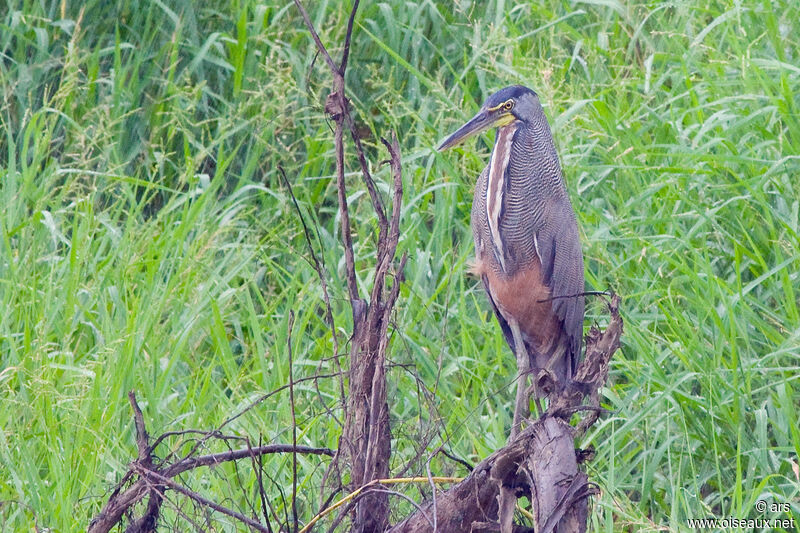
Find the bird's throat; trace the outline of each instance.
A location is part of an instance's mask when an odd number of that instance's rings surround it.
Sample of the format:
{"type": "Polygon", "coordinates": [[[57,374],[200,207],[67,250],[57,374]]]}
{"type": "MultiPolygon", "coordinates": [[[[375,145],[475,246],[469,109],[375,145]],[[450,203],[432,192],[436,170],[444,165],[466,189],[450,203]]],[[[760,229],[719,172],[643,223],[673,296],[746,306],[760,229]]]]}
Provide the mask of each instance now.
{"type": "Polygon", "coordinates": [[[500,225],[507,175],[506,170],[510,159],[512,142],[517,127],[515,122],[498,128],[497,138],[490,159],[486,195],[486,206],[488,223],[495,256],[504,272],[506,271],[505,264],[505,249],[500,232],[500,225]]]}

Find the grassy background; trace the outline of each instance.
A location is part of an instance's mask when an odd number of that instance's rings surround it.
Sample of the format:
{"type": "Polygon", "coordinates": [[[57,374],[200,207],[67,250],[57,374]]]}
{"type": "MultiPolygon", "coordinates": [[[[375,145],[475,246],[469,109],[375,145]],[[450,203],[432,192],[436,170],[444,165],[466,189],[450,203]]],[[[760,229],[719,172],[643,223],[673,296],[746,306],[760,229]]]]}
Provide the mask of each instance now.
{"type": "MultiPolygon", "coordinates": [[[[504,443],[512,409],[514,361],[475,281],[464,274],[472,249],[468,220],[474,178],[486,162],[492,134],[462,150],[440,155],[432,147],[476,110],[485,96],[505,85],[523,82],[539,91],[551,121],[582,233],[588,289],[614,289],[624,296],[625,337],[604,399],[612,410],[580,444],[596,446],[597,457],[587,468],[603,494],[593,501],[592,531],[687,530],[686,517],[800,517],[800,373],[800,214],[800,7],[791,1],[621,3],[613,0],[522,2],[365,2],[357,19],[348,81],[376,177],[387,192],[386,153],[375,139],[397,129],[403,150],[405,195],[400,250],[410,254],[395,318],[389,376],[394,434],[392,472],[423,473],[427,457],[441,445],[474,463],[504,443]],[[791,512],[757,512],[758,500],[791,504],[791,512]]],[[[0,479],[0,530],[84,530],[136,453],[127,392],[136,388],[151,433],[216,426],[261,394],[288,383],[287,316],[294,310],[294,376],[336,372],[331,334],[324,320],[321,289],[277,166],[285,168],[326,265],[341,355],[346,353],[349,313],[342,277],[331,130],[322,109],[330,78],[290,2],[100,2],[10,0],[0,17],[0,479]]],[[[297,386],[299,441],[305,445],[337,446],[340,383],[328,379],[297,386]]],[[[195,472],[182,479],[188,486],[252,516],[256,476],[245,464],[195,472]]],[[[285,392],[231,423],[228,432],[264,442],[291,442],[291,413],[285,392]]],[[[377,229],[351,159],[349,164],[359,282],[369,288],[377,229]]],[[[338,54],[350,2],[321,1],[307,3],[324,41],[338,54]]],[[[172,495],[163,528],[234,530],[221,515],[199,517],[191,503],[172,495]]],[[[292,489],[289,457],[271,457],[264,464],[269,501],[283,520],[292,489]]],[[[300,457],[298,509],[305,522],[317,511],[323,467],[319,459],[300,457]]],[[[430,462],[433,473],[464,475],[464,468],[439,455],[430,462]]],[[[603,321],[603,308],[594,301],[585,322],[603,321]]],[[[397,518],[410,510],[402,500],[392,500],[397,518]]],[[[425,489],[411,487],[405,493],[420,500],[425,489]]],[[[174,439],[159,454],[182,446],[174,439]]]]}

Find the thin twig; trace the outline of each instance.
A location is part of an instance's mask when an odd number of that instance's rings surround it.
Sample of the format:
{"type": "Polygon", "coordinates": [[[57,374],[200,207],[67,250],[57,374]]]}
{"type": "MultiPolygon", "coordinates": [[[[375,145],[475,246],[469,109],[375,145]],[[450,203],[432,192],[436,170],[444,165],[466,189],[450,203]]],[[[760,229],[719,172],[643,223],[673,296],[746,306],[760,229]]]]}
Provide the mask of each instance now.
{"type": "Polygon", "coordinates": [[[347,285],[355,320],[357,311],[355,304],[359,299],[355,273],[355,265],[352,238],[350,231],[350,221],[345,182],[343,131],[342,121],[344,116],[349,114],[347,107],[347,102],[344,92],[344,75],[335,64],[320,39],[313,25],[307,12],[299,0],[293,0],[300,12],[308,29],[312,36],[318,49],[328,64],[334,79],[334,91],[329,95],[326,110],[333,118],[336,124],[334,136],[336,159],[338,202],[341,213],[342,238],[344,247],[347,285]]]}
{"type": "Polygon", "coordinates": [[[471,472],[475,467],[465,460],[450,453],[444,449],[443,445],[439,447],[439,453],[441,453],[450,459],[464,466],[467,470],[471,472]]]}
{"type": "Polygon", "coordinates": [[[339,74],[339,70],[336,66],[334,62],[322,43],[319,36],[314,28],[309,16],[307,12],[302,5],[299,0],[294,0],[294,2],[300,12],[302,17],[314,40],[318,49],[333,73],[339,74]]]}
{"type": "Polygon", "coordinates": [[[259,456],[276,453],[308,454],[333,456],[335,452],[329,448],[318,448],[300,445],[296,446],[285,444],[270,444],[252,448],[246,448],[206,455],[186,458],[162,470],[163,474],[169,477],[174,477],[186,471],[203,466],[209,466],[231,461],[235,461],[255,455],[259,456]]]}
{"type": "MultiPolygon", "coordinates": [[[[286,499],[283,488],[283,484],[278,482],[267,474],[267,476],[273,485],[278,491],[280,495],[280,509],[282,509],[284,514],[284,521],[285,527],[279,527],[279,531],[289,530],[290,519],[288,514],[288,510],[290,506],[287,504],[286,499]]],[[[273,510],[273,514],[277,522],[281,525],[281,520],[276,511],[273,510]]]]}
{"type": "MultiPolygon", "coordinates": [[[[207,432],[183,458],[186,459],[192,457],[207,440],[213,437],[220,437],[222,428],[234,421],[264,401],[278,393],[290,388],[288,384],[286,384],[260,396],[260,397],[253,401],[239,412],[224,421],[214,430],[207,432]]],[[[340,373],[329,373],[331,374],[318,375],[296,379],[295,384],[303,382],[325,378],[338,377],[340,373]]],[[[162,438],[158,438],[156,442],[160,442],[162,438]]]]}
{"type": "Polygon", "coordinates": [[[344,116],[346,122],[356,149],[356,152],[362,173],[362,177],[370,197],[374,209],[378,218],[379,230],[378,242],[381,243],[385,241],[383,237],[386,233],[388,229],[388,223],[382,201],[377,191],[374,180],[371,175],[362,144],[356,128],[355,123],[348,109],[345,113],[344,116]]]}
{"type": "MultiPolygon", "coordinates": [[[[415,508],[427,518],[427,513],[423,510],[421,506],[408,496],[398,491],[387,489],[380,487],[375,487],[371,489],[371,492],[378,492],[396,496],[403,498],[407,501],[415,508]]],[[[435,518],[435,513],[433,522],[428,518],[428,523],[430,524],[434,531],[436,531],[435,518]]]]}
{"type": "Polygon", "coordinates": [[[190,429],[185,430],[167,431],[158,436],[149,447],[149,453],[151,453],[158,447],[161,442],[170,437],[177,436],[181,436],[193,434],[197,434],[202,436],[206,436],[210,433],[208,430],[190,429]]]}
{"type": "MultiPolygon", "coordinates": [[[[352,238],[350,226],[349,209],[347,202],[347,194],[344,176],[344,157],[343,134],[340,120],[336,127],[335,134],[337,178],[338,200],[341,213],[341,229],[345,255],[346,277],[349,297],[353,303],[360,299],[356,281],[355,266],[352,238]]],[[[354,307],[354,323],[355,321],[355,305],[354,307]]]]}
{"type": "MultiPolygon", "coordinates": [[[[297,424],[294,397],[293,366],[292,351],[292,343],[291,341],[294,322],[294,310],[289,312],[287,342],[289,365],[289,386],[290,404],[292,419],[292,435],[293,445],[296,449],[297,443],[297,424]]],[[[297,453],[292,453],[292,509],[294,524],[293,531],[297,532],[299,523],[296,503],[297,493],[297,453]]]]}
{"type": "MultiPolygon", "coordinates": [[[[342,94],[345,122],[346,122],[356,149],[356,152],[362,172],[362,176],[378,219],[379,233],[378,241],[379,245],[385,243],[385,236],[388,230],[388,223],[382,201],[376,189],[374,181],[370,173],[362,144],[353,119],[348,107],[348,103],[342,94]]],[[[344,77],[350,49],[350,43],[355,15],[360,1],[356,0],[351,11],[346,33],[342,64],[340,71],[342,77],[344,77]]],[[[395,159],[391,149],[386,141],[382,139],[392,155],[392,162],[395,159]]],[[[396,155],[399,163],[399,148],[396,155]]]]}
{"type": "Polygon", "coordinates": [[[564,295],[554,296],[544,299],[537,300],[537,303],[542,303],[546,302],[560,299],[573,298],[584,296],[609,296],[613,294],[612,292],[608,291],[585,291],[568,295],[564,295]]]}
{"type": "MultiPolygon", "coordinates": [[[[326,317],[331,333],[333,345],[333,353],[338,355],[339,349],[338,338],[329,295],[328,290],[324,260],[324,254],[320,260],[315,252],[309,230],[302,212],[300,208],[292,187],[283,168],[279,164],[278,169],[290,194],[293,204],[302,224],[307,246],[320,282],[326,311],[326,317]]],[[[345,401],[344,381],[341,375],[341,368],[338,357],[334,356],[333,359],[337,370],[340,374],[339,384],[340,390],[340,396],[343,406],[345,401]]],[[[327,410],[329,415],[333,417],[341,427],[342,423],[331,410],[327,410]]]]}
{"type": "Polygon", "coordinates": [[[136,464],[132,467],[145,479],[150,480],[158,485],[163,485],[184,495],[201,504],[233,518],[243,523],[260,532],[268,533],[271,531],[259,523],[245,516],[238,512],[220,505],[181,485],[162,475],[139,464],[136,464]]]}
{"type": "MultiPolygon", "coordinates": [[[[197,531],[204,531],[205,527],[186,513],[178,504],[168,499],[163,491],[160,492],[165,502],[171,507],[174,512],[192,526],[192,530],[197,531]]],[[[148,533],[157,533],[157,531],[150,530],[148,533]]],[[[159,490],[157,486],[155,490],[159,490]]],[[[127,529],[124,533],[128,533],[127,529]]]]}
{"type": "MultiPolygon", "coordinates": [[[[268,393],[266,393],[255,400],[249,405],[236,414],[227,419],[218,427],[216,431],[220,430],[256,406],[272,396],[290,387],[286,384],[273,390],[268,393]]],[[[295,386],[296,385],[303,382],[319,379],[336,377],[340,375],[339,373],[330,373],[328,374],[311,376],[300,378],[294,381],[295,386]]]]}
{"type": "Polygon", "coordinates": [[[390,229],[390,234],[392,239],[399,239],[399,226],[402,203],[403,186],[402,185],[402,158],[396,132],[392,131],[392,140],[389,142],[382,138],[381,140],[386,147],[390,155],[390,164],[393,176],[394,196],[392,202],[392,213],[390,229]]]}
{"type": "Polygon", "coordinates": [[[385,485],[415,483],[428,483],[432,482],[439,483],[458,483],[464,480],[464,478],[458,477],[409,477],[405,478],[395,478],[379,479],[373,480],[355,490],[325,509],[312,519],[299,533],[308,533],[318,521],[331,512],[340,507],[354,500],[363,493],[378,485],[385,485]]]}
{"type": "MultiPolygon", "coordinates": [[[[265,489],[263,483],[263,455],[257,455],[250,453],[253,462],[253,466],[256,473],[259,492],[259,497],[262,509],[262,513],[266,522],[268,530],[272,533],[272,529],[267,508],[268,507],[265,489]]],[[[262,436],[259,434],[259,446],[262,446],[262,436]]],[[[248,450],[252,452],[252,448],[248,450]]]]}
{"type": "Polygon", "coordinates": [[[346,31],[343,53],[339,71],[343,77],[345,74],[349,57],[351,39],[356,12],[357,12],[360,0],[355,0],[354,4],[351,10],[346,31]]]}

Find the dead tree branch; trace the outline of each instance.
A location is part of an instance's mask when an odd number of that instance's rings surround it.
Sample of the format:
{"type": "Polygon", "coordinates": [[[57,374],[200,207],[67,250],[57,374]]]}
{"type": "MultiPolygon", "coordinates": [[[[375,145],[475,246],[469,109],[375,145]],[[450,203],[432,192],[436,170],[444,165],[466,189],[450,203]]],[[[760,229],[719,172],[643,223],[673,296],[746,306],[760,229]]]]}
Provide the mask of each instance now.
{"type": "Polygon", "coordinates": [[[247,517],[238,512],[225,507],[194,492],[164,476],[139,464],[135,464],[134,469],[143,479],[158,486],[166,487],[180,493],[204,506],[236,519],[253,529],[260,532],[269,533],[269,529],[258,522],[247,517]]]}
{"type": "Polygon", "coordinates": [[[169,477],[174,477],[188,470],[203,466],[210,466],[226,462],[239,460],[252,457],[278,453],[294,453],[333,456],[335,452],[329,448],[322,448],[299,445],[295,446],[286,444],[271,444],[205,455],[184,459],[163,470],[164,474],[169,477]]]}
{"type": "MultiPolygon", "coordinates": [[[[156,485],[148,489],[149,497],[147,508],[143,516],[138,519],[133,521],[126,530],[126,533],[147,533],[154,530],[160,511],[161,505],[163,501],[163,491],[161,487],[156,485]]],[[[136,432],[136,439],[138,454],[138,459],[137,463],[148,469],[153,467],[151,451],[149,444],[149,436],[147,432],[142,412],[136,400],[135,393],[130,390],[128,396],[134,416],[134,421],[136,432]]]]}
{"type": "MultiPolygon", "coordinates": [[[[106,533],[117,525],[125,513],[146,496],[150,496],[145,514],[130,524],[126,530],[127,533],[152,531],[156,524],[164,492],[168,489],[176,490],[176,484],[171,479],[192,469],[276,453],[297,453],[333,456],[335,452],[331,449],[279,444],[259,446],[206,455],[185,457],[173,463],[155,466],[142,412],[137,403],[134,392],[129,392],[129,398],[134,414],[137,447],[139,454],[122,481],[98,515],[90,522],[88,533],[106,533]],[[139,478],[123,491],[123,486],[137,477],[139,478]]],[[[156,442],[160,442],[164,439],[160,438],[156,442]]],[[[194,498],[198,503],[202,500],[194,498]]]]}
{"type": "Polygon", "coordinates": [[[599,414],[599,389],[606,384],[609,360],[619,347],[623,323],[618,311],[620,297],[614,296],[608,306],[611,318],[605,332],[593,327],[588,334],[586,354],[577,371],[574,384],[552,402],[545,414],[508,444],[484,460],[460,483],[436,497],[436,507],[430,502],[422,506],[422,511],[413,514],[391,529],[391,533],[418,533],[430,531],[430,521],[434,515],[439,531],[497,531],[505,533],[527,529],[512,522],[516,501],[524,496],[532,502],[536,533],[585,533],[588,511],[588,497],[597,491],[579,467],[584,454],[574,446],[574,440],[596,421],[599,414]],[[575,427],[568,424],[571,415],[585,409],[588,415],[575,427]],[[584,405],[585,397],[589,403],[584,405]]]}
{"type": "MultiPolygon", "coordinates": [[[[328,64],[332,78],[332,90],[326,101],[325,109],[335,124],[334,136],[338,198],[345,260],[345,275],[352,309],[353,323],[349,367],[350,381],[345,413],[345,422],[338,452],[325,476],[332,471],[339,472],[342,461],[349,466],[351,487],[362,486],[374,480],[388,477],[391,435],[386,390],[385,365],[388,342],[388,327],[403,278],[404,255],[394,269],[394,278],[391,288],[387,288],[386,278],[394,264],[399,235],[399,223],[402,194],[402,168],[399,145],[394,134],[391,142],[382,140],[389,152],[393,184],[392,213],[389,219],[371,173],[365,152],[358,135],[345,90],[345,78],[354,24],[359,2],[355,0],[349,15],[341,62],[338,68],[323,44],[300,0],[294,1],[320,53],[328,64]],[[350,132],[364,185],[369,195],[378,223],[378,236],[374,283],[367,302],[363,300],[358,290],[345,176],[344,128],[350,132]]],[[[382,492],[365,494],[354,506],[352,530],[358,533],[384,531],[389,517],[388,495],[382,492]]]]}

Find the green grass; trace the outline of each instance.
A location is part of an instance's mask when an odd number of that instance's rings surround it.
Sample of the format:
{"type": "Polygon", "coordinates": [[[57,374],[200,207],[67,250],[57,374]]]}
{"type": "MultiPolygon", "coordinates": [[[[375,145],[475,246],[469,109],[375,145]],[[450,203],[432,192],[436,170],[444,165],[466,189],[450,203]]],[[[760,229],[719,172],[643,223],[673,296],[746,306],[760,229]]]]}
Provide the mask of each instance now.
{"type": "MultiPolygon", "coordinates": [[[[438,155],[432,148],[498,87],[521,82],[539,91],[552,124],[582,234],[588,288],[612,288],[624,296],[625,335],[603,401],[612,411],[582,441],[598,451],[588,473],[602,491],[592,508],[592,531],[688,530],[687,517],[800,517],[800,310],[800,41],[800,8],[795,2],[625,3],[606,1],[525,3],[494,1],[364,3],[357,19],[348,83],[358,118],[373,136],[365,140],[376,178],[385,194],[391,181],[377,137],[398,130],[404,159],[405,200],[399,251],[410,255],[394,323],[389,378],[395,472],[424,473],[426,460],[440,445],[475,463],[504,443],[510,421],[514,361],[475,281],[464,275],[472,250],[468,221],[474,179],[486,161],[492,135],[462,150],[438,155]],[[758,499],[791,504],[791,512],[759,513],[753,505],[758,499]]],[[[56,532],[84,530],[136,453],[127,391],[136,390],[151,432],[214,427],[262,393],[288,383],[288,314],[296,312],[293,340],[296,378],[337,371],[319,283],[278,165],[286,169],[327,269],[340,352],[346,353],[349,322],[335,193],[332,131],[322,109],[330,78],[291,2],[217,1],[203,8],[191,2],[87,3],[12,0],[0,17],[0,502],[0,530],[30,531],[34,524],[56,532]]],[[[296,392],[300,444],[336,447],[340,416],[338,380],[301,383],[296,392]]],[[[181,481],[219,502],[258,517],[246,502],[257,488],[250,465],[192,472],[181,481]]],[[[288,394],[278,395],[228,426],[228,432],[264,442],[292,442],[288,394]]],[[[348,179],[361,290],[370,286],[377,226],[355,173],[348,179]]],[[[307,2],[322,38],[338,56],[349,6],[333,1],[307,2]]],[[[317,457],[299,458],[299,512],[306,522],[320,505],[318,487],[324,470],[317,457]]],[[[291,460],[274,456],[264,461],[266,489],[281,518],[291,493],[291,460]]],[[[430,463],[434,474],[464,474],[464,469],[440,455],[430,463]]],[[[162,525],[183,530],[193,527],[169,504],[162,525]]],[[[214,513],[204,527],[233,531],[231,523],[214,513]]],[[[605,318],[597,301],[588,308],[586,325],[605,318]]],[[[409,511],[408,503],[392,499],[395,519],[409,511]]],[[[173,494],[173,503],[191,517],[194,507],[173,494]]]]}

